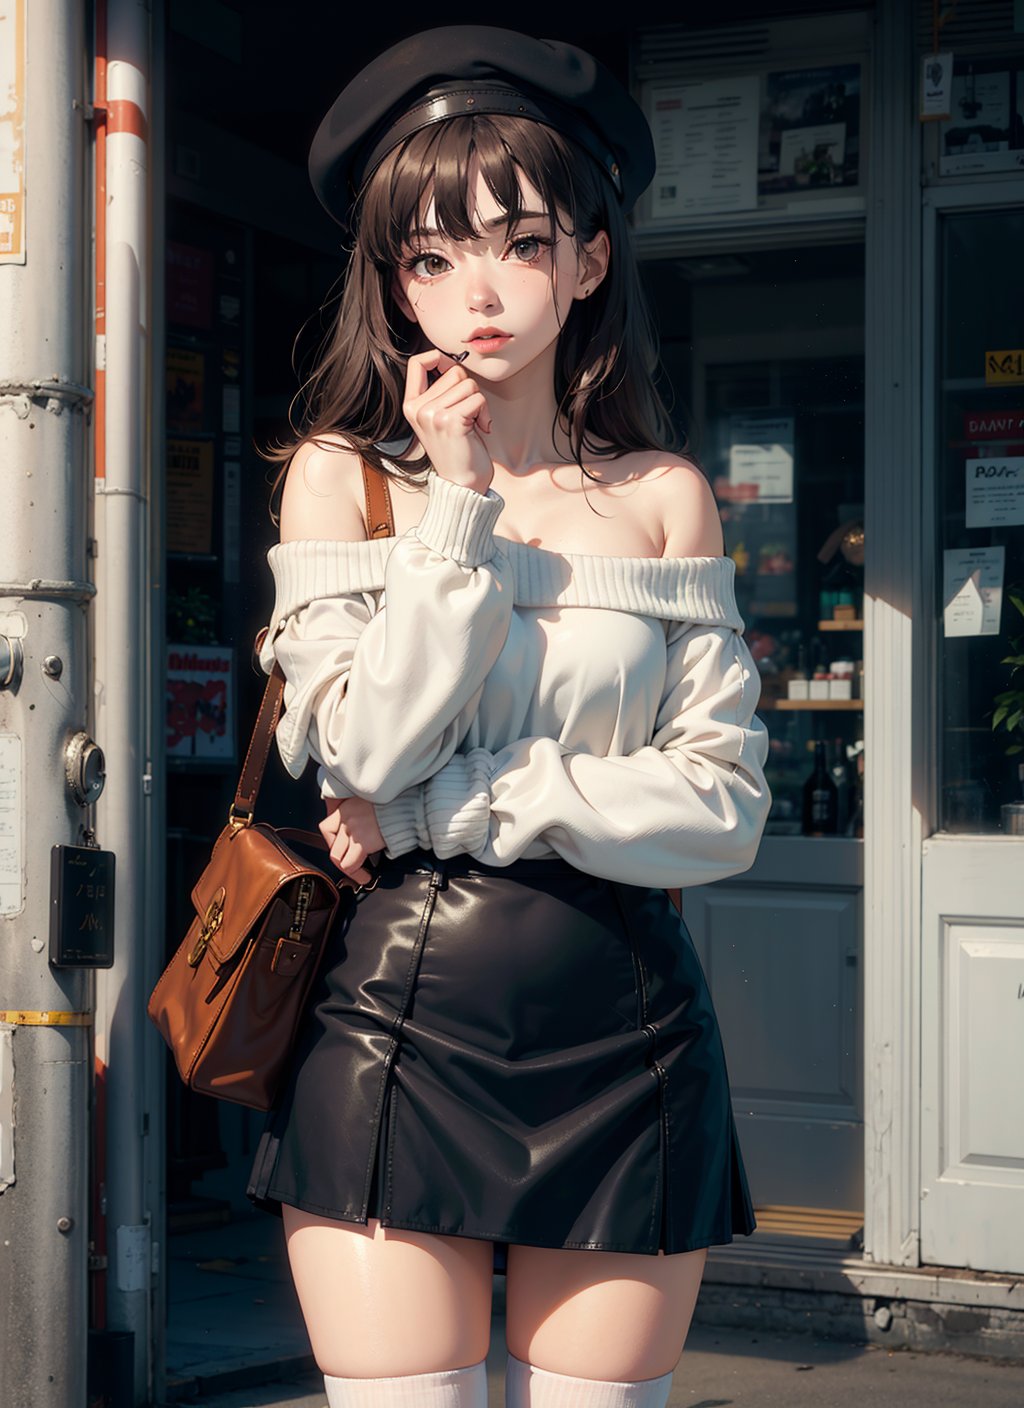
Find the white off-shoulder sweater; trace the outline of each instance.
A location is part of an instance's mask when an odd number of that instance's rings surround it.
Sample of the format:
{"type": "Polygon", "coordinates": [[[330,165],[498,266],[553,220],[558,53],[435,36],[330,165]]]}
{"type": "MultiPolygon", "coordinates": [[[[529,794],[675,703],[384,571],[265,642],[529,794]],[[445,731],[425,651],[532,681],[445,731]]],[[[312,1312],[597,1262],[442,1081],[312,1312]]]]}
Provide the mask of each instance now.
{"type": "Polygon", "coordinates": [[[423,520],[403,536],[364,542],[297,540],[271,548],[277,602],[260,661],[267,672],[277,659],[287,682],[277,742],[286,768],[297,777],[313,756],[324,795],[373,801],[389,856],[424,846],[443,857],[463,853],[499,867],[521,857],[563,857],[584,872],[639,885],[678,887],[705,883],[746,870],[754,859],[771,800],[763,771],[768,745],[765,725],[755,716],[760,680],[744,640],[734,593],[734,563],[726,557],[648,558],[561,554],[505,540],[493,532],[504,501],[491,489],[485,496],[431,475],[423,520]]]}

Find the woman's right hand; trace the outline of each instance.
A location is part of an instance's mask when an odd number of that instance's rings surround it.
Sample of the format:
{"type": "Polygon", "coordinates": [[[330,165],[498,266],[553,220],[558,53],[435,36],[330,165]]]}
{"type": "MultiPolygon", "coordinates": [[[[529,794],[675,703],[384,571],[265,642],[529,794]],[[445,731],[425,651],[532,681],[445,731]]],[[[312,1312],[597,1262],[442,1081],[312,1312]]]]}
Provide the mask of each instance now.
{"type": "Polygon", "coordinates": [[[376,819],[376,813],[372,803],[358,798],[326,799],[327,814],[319,824],[319,830],[328,844],[330,857],[337,867],[357,884],[367,884],[372,878],[372,873],[366,864],[368,859],[384,850],[385,842],[376,819]]]}
{"type": "Polygon", "coordinates": [[[493,464],[483,437],[491,431],[491,419],[486,400],[477,383],[462,366],[437,348],[408,358],[403,409],[406,418],[440,477],[483,494],[487,492],[493,476],[493,464]],[[440,371],[439,377],[431,385],[429,378],[430,371],[440,371]]]}

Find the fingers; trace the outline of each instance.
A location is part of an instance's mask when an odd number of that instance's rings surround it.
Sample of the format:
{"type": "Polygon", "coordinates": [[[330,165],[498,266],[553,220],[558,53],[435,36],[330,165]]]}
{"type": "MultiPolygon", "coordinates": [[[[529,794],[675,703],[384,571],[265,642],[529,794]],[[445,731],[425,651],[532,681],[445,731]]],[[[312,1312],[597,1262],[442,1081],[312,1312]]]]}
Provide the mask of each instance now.
{"type": "Polygon", "coordinates": [[[365,864],[367,853],[364,847],[350,838],[346,832],[339,836],[331,847],[330,854],[332,860],[339,869],[350,878],[360,884],[369,882],[373,876],[365,864]]]}
{"type": "Polygon", "coordinates": [[[437,433],[458,429],[465,431],[476,423],[487,434],[491,428],[491,419],[485,396],[473,380],[469,379],[447,390],[443,396],[431,399],[420,406],[418,413],[418,428],[437,433]]]}
{"type": "Polygon", "coordinates": [[[444,352],[436,348],[431,348],[426,352],[409,356],[406,372],[405,398],[407,402],[421,397],[429,387],[429,372],[436,370],[446,375],[449,371],[458,369],[455,361],[444,352]]]}
{"type": "Polygon", "coordinates": [[[327,838],[330,842],[330,856],[335,865],[357,884],[369,883],[373,876],[366,863],[369,856],[383,850],[385,843],[376,820],[376,814],[372,804],[359,799],[344,799],[335,812],[321,823],[321,831],[326,835],[325,824],[337,823],[335,833],[327,838]]]}

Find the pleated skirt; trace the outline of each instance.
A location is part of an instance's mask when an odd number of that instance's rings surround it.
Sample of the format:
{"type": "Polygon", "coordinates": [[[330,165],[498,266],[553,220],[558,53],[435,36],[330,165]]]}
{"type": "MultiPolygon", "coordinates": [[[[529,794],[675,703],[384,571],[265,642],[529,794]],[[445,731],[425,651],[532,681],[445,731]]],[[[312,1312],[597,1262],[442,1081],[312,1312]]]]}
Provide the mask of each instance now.
{"type": "Polygon", "coordinates": [[[499,1271],[508,1244],[670,1254],[726,1242],[754,1230],[755,1222],[731,1107],[725,1056],[707,983],[689,933],[663,891],[587,876],[562,860],[522,860],[501,868],[419,851],[383,864],[377,887],[359,898],[332,933],[280,1097],[265,1121],[247,1191],[253,1204],[278,1214],[282,1203],[333,1219],[492,1240],[499,1271]]]}

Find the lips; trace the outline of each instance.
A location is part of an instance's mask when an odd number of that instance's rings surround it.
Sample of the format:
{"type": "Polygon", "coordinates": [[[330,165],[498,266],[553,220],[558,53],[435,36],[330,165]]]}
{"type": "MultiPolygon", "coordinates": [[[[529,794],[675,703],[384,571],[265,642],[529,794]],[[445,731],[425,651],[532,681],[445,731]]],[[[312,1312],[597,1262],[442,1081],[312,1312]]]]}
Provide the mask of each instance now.
{"type": "Polygon", "coordinates": [[[476,331],[467,341],[469,348],[478,353],[483,354],[495,353],[503,349],[511,338],[511,335],[498,328],[484,328],[476,331]]]}

